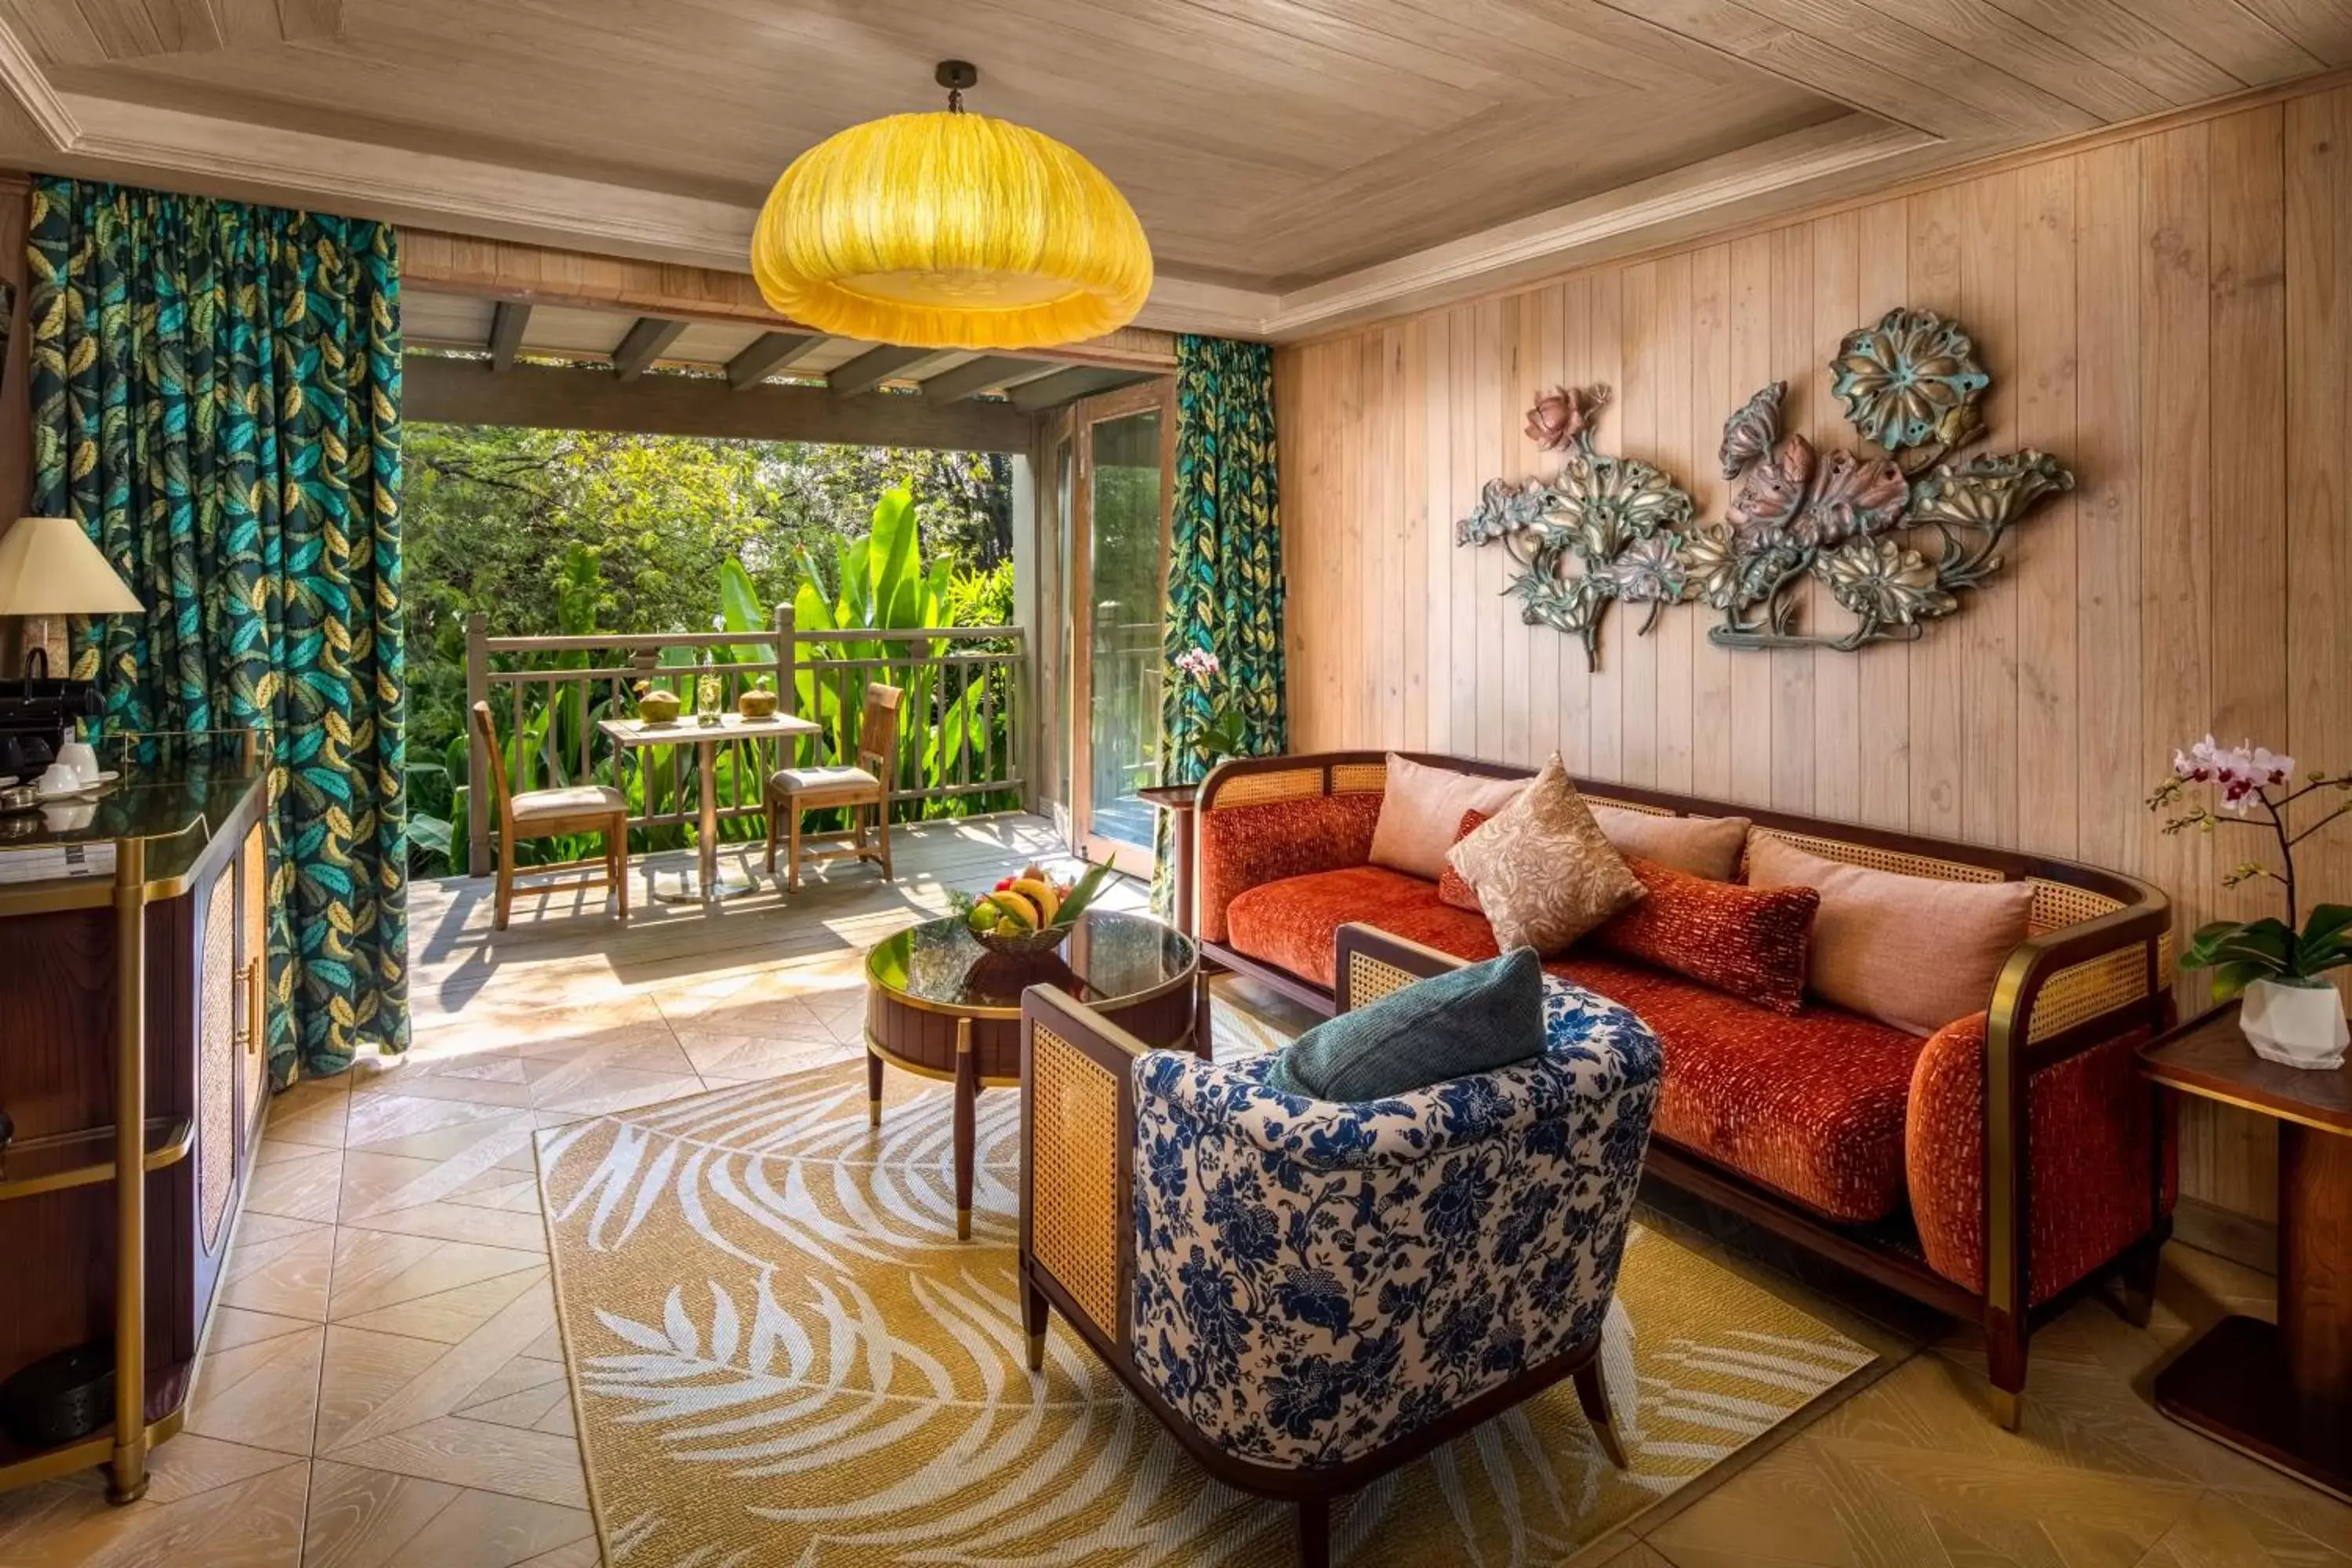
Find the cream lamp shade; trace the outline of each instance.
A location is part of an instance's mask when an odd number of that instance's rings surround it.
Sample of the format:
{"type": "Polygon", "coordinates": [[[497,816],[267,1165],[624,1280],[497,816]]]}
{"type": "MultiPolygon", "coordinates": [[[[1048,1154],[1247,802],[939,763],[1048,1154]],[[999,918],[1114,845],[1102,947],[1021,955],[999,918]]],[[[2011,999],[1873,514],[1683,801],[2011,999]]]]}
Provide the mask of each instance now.
{"type": "Polygon", "coordinates": [[[143,606],[78,522],[69,518],[25,517],[0,534],[0,615],[37,616],[128,614],[140,612],[143,606]]]}

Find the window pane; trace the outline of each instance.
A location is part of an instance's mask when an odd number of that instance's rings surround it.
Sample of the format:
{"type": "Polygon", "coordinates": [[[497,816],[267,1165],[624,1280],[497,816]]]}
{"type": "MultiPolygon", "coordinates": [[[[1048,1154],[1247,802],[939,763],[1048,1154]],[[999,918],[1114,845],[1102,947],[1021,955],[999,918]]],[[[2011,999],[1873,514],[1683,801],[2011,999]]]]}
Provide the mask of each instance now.
{"type": "Polygon", "coordinates": [[[1091,426],[1091,594],[1090,832],[1145,847],[1152,842],[1153,813],[1134,793],[1155,781],[1160,727],[1161,638],[1164,588],[1160,412],[1150,410],[1091,426]]]}

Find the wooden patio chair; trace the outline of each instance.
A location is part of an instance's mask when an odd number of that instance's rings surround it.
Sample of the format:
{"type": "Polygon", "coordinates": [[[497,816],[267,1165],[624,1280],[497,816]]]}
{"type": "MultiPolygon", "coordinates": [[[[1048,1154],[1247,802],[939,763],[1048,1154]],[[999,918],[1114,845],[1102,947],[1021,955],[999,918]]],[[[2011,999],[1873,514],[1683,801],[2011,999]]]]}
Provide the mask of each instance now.
{"type": "Polygon", "coordinates": [[[857,858],[877,860],[886,881],[894,880],[889,832],[889,779],[894,773],[902,689],[873,682],[866,688],[858,735],[857,765],[781,769],[770,777],[765,793],[767,814],[766,869],[775,873],[780,837],[788,842],[787,889],[798,891],[803,859],[857,858]],[[804,811],[843,806],[851,812],[852,837],[844,846],[802,851],[800,821],[804,811]],[[877,843],[868,845],[866,813],[872,812],[877,843]]]}
{"type": "Polygon", "coordinates": [[[488,754],[489,777],[498,804],[499,846],[495,900],[495,929],[507,930],[516,882],[516,846],[524,840],[585,833],[601,833],[605,849],[602,857],[529,868],[535,879],[526,890],[539,892],[611,888],[617,893],[618,918],[625,922],[629,914],[626,868],[628,803],[625,795],[611,786],[593,784],[543,789],[511,795],[502,752],[488,702],[476,702],[471,710],[477,742],[488,754]],[[542,875],[582,871],[594,874],[554,881],[536,880],[542,875]]]}

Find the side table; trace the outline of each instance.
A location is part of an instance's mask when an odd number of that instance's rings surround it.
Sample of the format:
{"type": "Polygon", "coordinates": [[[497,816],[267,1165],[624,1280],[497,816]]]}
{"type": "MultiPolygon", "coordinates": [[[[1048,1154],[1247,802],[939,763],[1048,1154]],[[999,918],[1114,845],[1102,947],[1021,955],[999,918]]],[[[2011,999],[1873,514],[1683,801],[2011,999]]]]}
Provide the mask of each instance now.
{"type": "Polygon", "coordinates": [[[1175,849],[1173,924],[1184,936],[1198,938],[1195,921],[1197,851],[1194,825],[1198,784],[1146,786],[1136,791],[1137,797],[1171,816],[1171,834],[1175,849]]]}
{"type": "Polygon", "coordinates": [[[1152,1047],[1210,1053],[1210,1021],[1200,985],[1198,949],[1192,941],[1147,915],[1088,910],[1056,951],[1024,957],[991,952],[974,939],[960,916],[929,921],[882,941],[867,954],[868,1009],[866,1031],[869,1117],[880,1126],[884,1065],[954,1085],[952,1157],[959,1238],[969,1240],[976,1151],[975,1100],[985,1088],[1018,1087],[1021,1081],[1021,997],[1031,985],[1050,985],[1081,999],[1152,1047]]]}
{"type": "Polygon", "coordinates": [[[2201,1096],[2273,1118],[2278,1122],[2278,1322],[2233,1314],[2215,1326],[2158,1374],[2153,1390],[2163,1414],[2347,1500],[2352,1500],[2352,1066],[2319,1072],[2271,1064],[2255,1056],[2241,1034],[2234,1003],[2172,1031],[2142,1051],[2143,1071],[2170,1091],[2201,1096]]]}

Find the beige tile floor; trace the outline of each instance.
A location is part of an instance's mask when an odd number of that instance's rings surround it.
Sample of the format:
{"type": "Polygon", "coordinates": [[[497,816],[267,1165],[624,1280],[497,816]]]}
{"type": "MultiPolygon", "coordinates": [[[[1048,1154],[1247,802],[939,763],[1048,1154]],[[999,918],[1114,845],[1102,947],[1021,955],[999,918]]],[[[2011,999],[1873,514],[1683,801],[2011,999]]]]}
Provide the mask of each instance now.
{"type": "MultiPolygon", "coordinates": [[[[645,904],[625,932],[568,903],[523,904],[509,933],[490,932],[482,883],[420,886],[414,898],[415,1047],[397,1070],[300,1084],[274,1103],[184,1434],[159,1450],[147,1500],[110,1510],[95,1474],[0,1497],[0,1568],[583,1568],[598,1561],[557,1340],[532,1161],[533,1134],[573,1120],[860,1055],[865,945],[1050,846],[1043,823],[1002,819],[905,834],[898,885],[884,888],[869,869],[838,867],[786,907],[770,893],[719,910],[645,904]]],[[[2160,1420],[2145,1398],[2150,1368],[2222,1310],[2269,1310],[2269,1280],[2201,1254],[2172,1249],[2155,1323],[2143,1331],[2087,1303],[2037,1337],[2025,1431],[2004,1434],[1984,1418],[1970,1334],[1663,1191],[1644,1216],[1862,1338],[1886,1357],[1880,1380],[1716,1483],[1691,1488],[1576,1560],[1617,1568],[1913,1568],[2004,1563],[2163,1568],[2352,1565],[2352,1510],[2160,1420]]],[[[1266,993],[1219,982],[1220,1049],[1256,1047],[1299,1019],[1266,993]]]]}

